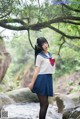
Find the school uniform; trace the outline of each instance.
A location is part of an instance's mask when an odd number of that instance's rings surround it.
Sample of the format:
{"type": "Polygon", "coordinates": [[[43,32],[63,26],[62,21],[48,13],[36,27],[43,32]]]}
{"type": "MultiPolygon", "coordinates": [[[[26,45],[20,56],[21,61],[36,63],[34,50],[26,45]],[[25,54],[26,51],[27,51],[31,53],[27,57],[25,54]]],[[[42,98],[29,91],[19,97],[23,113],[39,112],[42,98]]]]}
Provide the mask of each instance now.
{"type": "Polygon", "coordinates": [[[37,65],[40,69],[39,73],[36,80],[35,81],[32,91],[34,93],[44,96],[53,96],[53,83],[52,74],[56,73],[55,72],[55,59],[53,59],[51,54],[49,52],[46,54],[45,54],[42,52],[41,52],[37,55],[36,60],[36,67],[37,65]]]}

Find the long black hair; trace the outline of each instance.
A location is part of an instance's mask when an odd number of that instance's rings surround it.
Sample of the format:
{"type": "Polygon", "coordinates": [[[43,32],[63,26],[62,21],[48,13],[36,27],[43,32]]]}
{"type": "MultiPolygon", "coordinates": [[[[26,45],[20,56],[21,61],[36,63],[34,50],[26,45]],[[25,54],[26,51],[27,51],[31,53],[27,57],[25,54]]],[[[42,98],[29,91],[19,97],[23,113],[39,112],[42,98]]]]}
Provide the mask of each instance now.
{"type": "MultiPolygon", "coordinates": [[[[43,50],[45,49],[42,48],[42,44],[46,42],[47,43],[49,42],[45,39],[47,38],[41,37],[39,37],[36,42],[35,49],[35,60],[36,62],[36,58],[39,53],[43,50]]],[[[48,45],[49,47],[49,44],[48,45]]]]}

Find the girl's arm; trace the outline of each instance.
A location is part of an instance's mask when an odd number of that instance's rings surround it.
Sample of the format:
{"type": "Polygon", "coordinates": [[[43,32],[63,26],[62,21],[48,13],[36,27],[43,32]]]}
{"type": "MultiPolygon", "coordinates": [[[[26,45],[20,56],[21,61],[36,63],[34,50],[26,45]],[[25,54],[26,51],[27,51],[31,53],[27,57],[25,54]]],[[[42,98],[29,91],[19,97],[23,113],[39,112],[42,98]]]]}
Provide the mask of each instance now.
{"type": "Polygon", "coordinates": [[[31,83],[27,86],[31,89],[32,89],[36,79],[40,70],[41,69],[37,66],[36,66],[34,71],[31,83]]]}

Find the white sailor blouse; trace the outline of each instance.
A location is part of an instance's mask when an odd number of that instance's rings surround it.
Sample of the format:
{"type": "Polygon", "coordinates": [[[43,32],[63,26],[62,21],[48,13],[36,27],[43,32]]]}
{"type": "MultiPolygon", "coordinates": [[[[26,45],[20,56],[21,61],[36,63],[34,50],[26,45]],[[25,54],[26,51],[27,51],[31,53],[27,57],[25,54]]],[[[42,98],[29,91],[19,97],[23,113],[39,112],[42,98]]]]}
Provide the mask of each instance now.
{"type": "Polygon", "coordinates": [[[39,74],[54,74],[55,72],[55,60],[52,56],[50,52],[49,52],[46,54],[45,54],[42,52],[41,52],[37,55],[36,60],[36,67],[37,65],[40,69],[39,74]]]}

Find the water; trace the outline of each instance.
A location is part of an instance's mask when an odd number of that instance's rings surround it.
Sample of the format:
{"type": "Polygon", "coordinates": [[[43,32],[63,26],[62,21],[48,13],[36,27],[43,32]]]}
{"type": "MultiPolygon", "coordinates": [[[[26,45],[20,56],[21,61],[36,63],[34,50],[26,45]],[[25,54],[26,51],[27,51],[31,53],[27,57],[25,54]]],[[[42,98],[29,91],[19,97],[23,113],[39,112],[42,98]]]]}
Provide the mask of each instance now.
{"type": "MultiPolygon", "coordinates": [[[[4,107],[7,112],[8,110],[8,115],[9,119],[39,119],[39,115],[38,117],[39,113],[39,107],[40,109],[39,104],[40,103],[21,103],[23,104],[17,103],[19,104],[14,104],[8,105],[4,107]]],[[[49,105],[48,111],[47,112],[46,119],[62,119],[62,115],[59,113],[57,113],[57,107],[52,105],[49,105]]]]}

